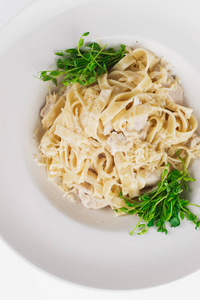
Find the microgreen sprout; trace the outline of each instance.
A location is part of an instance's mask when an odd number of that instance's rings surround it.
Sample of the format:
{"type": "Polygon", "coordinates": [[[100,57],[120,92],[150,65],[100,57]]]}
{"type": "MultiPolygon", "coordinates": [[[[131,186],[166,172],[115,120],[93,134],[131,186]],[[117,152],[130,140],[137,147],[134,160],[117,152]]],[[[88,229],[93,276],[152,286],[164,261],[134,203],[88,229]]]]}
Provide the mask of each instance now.
{"type": "Polygon", "coordinates": [[[129,234],[131,235],[137,230],[139,235],[146,233],[151,226],[156,226],[158,232],[164,232],[165,234],[169,233],[166,227],[166,222],[170,223],[171,227],[176,227],[180,225],[181,220],[186,219],[194,223],[196,229],[200,226],[200,222],[195,214],[189,210],[188,206],[195,206],[200,208],[200,206],[196,204],[191,203],[187,200],[181,198],[180,196],[184,189],[188,189],[187,183],[190,181],[195,181],[195,179],[191,177],[188,171],[182,158],[180,157],[178,158],[182,161],[183,169],[180,171],[174,169],[169,173],[170,164],[167,164],[162,174],[161,182],[158,183],[157,187],[150,192],[142,194],[138,199],[132,199],[125,197],[120,193],[119,197],[125,201],[126,207],[116,209],[116,212],[123,212],[130,215],[134,214],[139,216],[140,219],[135,227],[129,234]]]}
{"type": "Polygon", "coordinates": [[[116,63],[124,57],[125,53],[125,45],[121,44],[119,50],[115,50],[114,48],[110,48],[106,49],[107,45],[101,47],[98,43],[94,42],[84,45],[84,37],[88,36],[90,32],[86,32],[82,34],[79,40],[77,48],[73,48],[62,51],[59,51],[54,54],[58,57],[56,64],[57,66],[56,70],[46,71],[41,71],[39,74],[39,79],[46,81],[52,81],[56,86],[58,83],[58,79],[61,75],[63,85],[66,86],[76,83],[86,86],[95,83],[98,79],[103,73],[107,73],[116,63]]]}

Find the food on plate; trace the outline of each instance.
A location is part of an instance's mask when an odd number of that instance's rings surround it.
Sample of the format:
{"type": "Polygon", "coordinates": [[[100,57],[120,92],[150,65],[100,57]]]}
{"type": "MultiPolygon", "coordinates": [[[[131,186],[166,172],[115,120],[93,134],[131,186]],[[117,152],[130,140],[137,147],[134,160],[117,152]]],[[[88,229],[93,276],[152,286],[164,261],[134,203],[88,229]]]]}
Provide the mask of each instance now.
{"type": "Polygon", "coordinates": [[[180,198],[183,188],[188,189],[187,182],[190,181],[195,181],[195,179],[191,177],[181,157],[179,157],[183,165],[183,169],[179,172],[176,168],[169,172],[170,164],[167,164],[162,174],[161,182],[158,183],[157,187],[148,193],[144,193],[138,197],[139,202],[132,199],[124,197],[121,192],[120,197],[126,202],[126,206],[115,210],[118,212],[123,212],[127,214],[137,214],[140,218],[134,229],[128,234],[132,235],[136,229],[140,229],[140,232],[137,234],[142,234],[146,233],[149,227],[156,225],[158,232],[163,232],[168,233],[166,226],[166,222],[170,223],[171,227],[176,227],[180,225],[180,217],[183,221],[184,218],[191,221],[197,226],[195,226],[196,230],[200,225],[200,222],[195,214],[191,212],[188,208],[188,206],[195,206],[200,208],[200,206],[195,204],[189,203],[189,201],[184,199],[180,198]]]}
{"type": "Polygon", "coordinates": [[[179,197],[186,182],[194,180],[189,174],[187,168],[192,160],[200,156],[200,138],[196,131],[198,124],[191,108],[187,108],[183,104],[184,93],[179,78],[173,75],[167,63],[149,50],[141,48],[133,49],[127,46],[121,45],[119,50],[103,47],[94,42],[84,47],[84,41],[83,37],[89,35],[86,33],[81,36],[77,48],[58,52],[57,70],[40,72],[40,79],[44,81],[52,81],[59,87],[58,92],[49,93],[46,98],[46,103],[41,111],[42,125],[45,131],[40,143],[41,162],[46,166],[49,179],[54,180],[64,192],[67,197],[73,200],[79,199],[86,208],[98,209],[109,206],[119,214],[137,214],[140,219],[135,229],[140,229],[139,233],[145,233],[149,227],[156,225],[159,231],[168,233],[164,223],[168,220],[172,227],[178,226],[184,217],[194,222],[197,228],[200,224],[196,216],[190,212],[188,208],[189,202],[179,197]]]}

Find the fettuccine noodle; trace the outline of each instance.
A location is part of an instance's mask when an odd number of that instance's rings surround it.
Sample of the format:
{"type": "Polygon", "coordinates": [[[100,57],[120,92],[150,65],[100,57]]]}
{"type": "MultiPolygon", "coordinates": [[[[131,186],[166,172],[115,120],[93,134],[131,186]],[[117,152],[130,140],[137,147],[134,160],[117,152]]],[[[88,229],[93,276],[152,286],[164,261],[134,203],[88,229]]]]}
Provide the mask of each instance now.
{"type": "Polygon", "coordinates": [[[161,175],[165,165],[169,162],[172,167],[178,169],[182,167],[176,153],[179,149],[181,158],[186,160],[187,167],[191,160],[200,156],[199,136],[195,133],[198,123],[190,108],[182,106],[183,96],[183,90],[177,77],[172,76],[167,64],[148,50],[142,49],[133,49],[126,47],[127,53],[110,71],[99,78],[97,83],[86,87],[76,84],[66,89],[61,93],[53,93],[47,96],[46,104],[42,111],[42,125],[46,132],[42,138],[39,146],[42,157],[42,163],[46,165],[49,179],[56,180],[61,189],[70,197],[74,199],[78,196],[86,207],[95,209],[110,206],[115,209],[124,206],[124,200],[119,198],[120,191],[131,198],[139,196],[144,189],[153,186],[161,179],[161,175]]]}

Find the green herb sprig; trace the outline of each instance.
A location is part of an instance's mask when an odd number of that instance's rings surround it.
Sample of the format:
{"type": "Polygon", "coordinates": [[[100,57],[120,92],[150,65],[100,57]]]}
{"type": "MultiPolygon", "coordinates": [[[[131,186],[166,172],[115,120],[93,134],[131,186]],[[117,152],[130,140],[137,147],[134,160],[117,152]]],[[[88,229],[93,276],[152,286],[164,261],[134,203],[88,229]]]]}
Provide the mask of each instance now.
{"type": "Polygon", "coordinates": [[[51,81],[57,86],[57,81],[60,76],[63,77],[62,81],[63,85],[67,86],[76,83],[83,85],[89,85],[97,81],[97,80],[103,73],[107,73],[116,63],[124,57],[125,53],[125,45],[121,45],[118,51],[114,50],[113,48],[105,49],[107,45],[101,47],[98,43],[94,42],[85,45],[84,49],[80,49],[84,44],[84,37],[89,35],[89,32],[84,32],[78,42],[78,47],[56,52],[55,55],[59,57],[56,62],[57,66],[57,70],[45,71],[41,71],[39,74],[39,79],[46,81],[51,81]]]}
{"type": "Polygon", "coordinates": [[[140,217],[139,221],[133,230],[128,234],[132,235],[137,229],[139,230],[138,234],[140,235],[146,233],[150,227],[154,226],[154,225],[158,228],[157,231],[160,232],[168,233],[168,229],[167,231],[165,222],[170,222],[171,227],[176,227],[180,225],[180,219],[182,220],[185,218],[195,224],[195,230],[200,226],[200,222],[195,214],[192,213],[187,207],[192,205],[200,208],[200,206],[195,204],[189,203],[189,201],[184,199],[180,198],[183,188],[188,189],[187,182],[191,181],[195,181],[195,179],[191,177],[181,157],[179,157],[183,164],[183,169],[180,171],[173,169],[170,173],[169,170],[170,165],[167,164],[162,174],[162,178],[155,189],[149,193],[145,193],[136,200],[125,197],[120,193],[120,198],[124,199],[125,203],[127,207],[123,207],[115,210],[118,212],[123,212],[130,215],[136,214],[140,217]]]}

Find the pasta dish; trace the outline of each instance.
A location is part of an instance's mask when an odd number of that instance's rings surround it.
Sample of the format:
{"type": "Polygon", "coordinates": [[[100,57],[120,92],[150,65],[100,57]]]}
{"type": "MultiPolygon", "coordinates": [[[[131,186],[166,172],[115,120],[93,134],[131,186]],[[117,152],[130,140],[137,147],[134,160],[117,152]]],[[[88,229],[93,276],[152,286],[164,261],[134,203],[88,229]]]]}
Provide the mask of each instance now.
{"type": "Polygon", "coordinates": [[[165,166],[169,163],[171,167],[181,170],[181,163],[176,154],[178,150],[180,155],[184,160],[187,167],[191,160],[200,156],[200,139],[196,131],[198,123],[190,108],[183,106],[183,89],[178,78],[173,75],[168,65],[164,60],[157,57],[150,51],[145,49],[133,49],[126,46],[126,55],[107,73],[101,75],[96,82],[88,86],[83,86],[78,83],[68,86],[56,93],[47,94],[45,107],[41,110],[42,125],[45,130],[39,147],[42,158],[42,162],[47,168],[49,179],[54,180],[64,192],[67,197],[73,200],[80,199],[86,208],[98,209],[108,206],[114,209],[125,206],[124,200],[119,197],[120,192],[127,197],[134,198],[140,196],[145,190],[152,189],[160,180],[165,166]]]}

